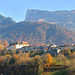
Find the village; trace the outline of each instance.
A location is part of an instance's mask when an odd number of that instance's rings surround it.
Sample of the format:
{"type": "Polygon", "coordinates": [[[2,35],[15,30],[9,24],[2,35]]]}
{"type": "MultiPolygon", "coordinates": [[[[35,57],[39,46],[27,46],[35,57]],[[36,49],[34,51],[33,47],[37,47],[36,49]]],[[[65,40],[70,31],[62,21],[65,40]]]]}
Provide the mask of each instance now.
{"type": "Polygon", "coordinates": [[[74,52],[75,46],[74,44],[66,44],[58,46],[54,44],[48,44],[34,45],[30,44],[29,46],[28,42],[24,41],[20,42],[22,43],[16,43],[10,44],[10,45],[6,47],[6,50],[10,51],[17,50],[15,51],[20,51],[21,49],[22,52],[35,51],[43,51],[43,54],[51,53],[49,54],[54,55],[58,55],[56,54],[65,53],[63,54],[67,53],[71,53],[73,50],[74,52]]]}

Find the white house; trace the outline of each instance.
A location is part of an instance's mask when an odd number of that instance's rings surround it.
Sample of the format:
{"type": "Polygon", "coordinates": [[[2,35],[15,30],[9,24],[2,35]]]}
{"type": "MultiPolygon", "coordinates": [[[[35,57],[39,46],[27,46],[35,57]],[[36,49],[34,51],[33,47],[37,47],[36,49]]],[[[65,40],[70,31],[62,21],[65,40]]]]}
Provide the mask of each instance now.
{"type": "Polygon", "coordinates": [[[53,48],[57,47],[54,43],[51,47],[55,47],[53,48]]]}
{"type": "Polygon", "coordinates": [[[12,50],[21,49],[23,47],[28,46],[30,45],[26,42],[22,41],[22,43],[21,44],[17,43],[10,44],[6,49],[8,50],[12,50]]]}

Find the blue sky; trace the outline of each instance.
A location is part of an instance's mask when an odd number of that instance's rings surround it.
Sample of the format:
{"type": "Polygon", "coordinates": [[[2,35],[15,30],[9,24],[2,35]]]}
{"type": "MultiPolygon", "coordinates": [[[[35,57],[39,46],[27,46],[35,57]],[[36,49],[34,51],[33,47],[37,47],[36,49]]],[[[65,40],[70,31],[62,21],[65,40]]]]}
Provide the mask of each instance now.
{"type": "Polygon", "coordinates": [[[12,17],[12,19],[13,19],[17,22],[24,21],[27,9],[33,9],[46,10],[51,11],[64,10],[75,10],[75,0],[0,0],[0,14],[1,14],[6,17],[12,17]]]}

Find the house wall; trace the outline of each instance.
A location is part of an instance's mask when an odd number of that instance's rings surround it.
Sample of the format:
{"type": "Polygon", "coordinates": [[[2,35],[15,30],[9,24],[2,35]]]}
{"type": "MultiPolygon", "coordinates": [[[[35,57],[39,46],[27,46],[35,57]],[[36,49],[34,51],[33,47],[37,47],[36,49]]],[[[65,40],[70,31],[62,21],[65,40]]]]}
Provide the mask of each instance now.
{"type": "Polygon", "coordinates": [[[24,48],[24,46],[29,46],[29,44],[22,44],[24,48]]]}
{"type": "Polygon", "coordinates": [[[14,45],[8,47],[5,49],[10,50],[16,50],[16,46],[14,45]]]}
{"type": "Polygon", "coordinates": [[[23,45],[21,44],[19,45],[18,43],[16,46],[16,49],[19,49],[23,47],[23,45]]]}

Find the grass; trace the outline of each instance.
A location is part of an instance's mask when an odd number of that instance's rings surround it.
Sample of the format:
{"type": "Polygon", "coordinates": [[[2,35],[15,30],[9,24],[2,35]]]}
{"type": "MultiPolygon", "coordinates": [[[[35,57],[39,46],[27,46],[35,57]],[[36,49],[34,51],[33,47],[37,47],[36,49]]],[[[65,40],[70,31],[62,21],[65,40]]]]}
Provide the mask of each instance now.
{"type": "Polygon", "coordinates": [[[46,72],[42,75],[68,75],[67,69],[63,70],[59,70],[51,72],[46,72]]]}
{"type": "Polygon", "coordinates": [[[53,75],[58,71],[53,71],[55,72],[44,72],[46,73],[42,75],[53,75]]]}

